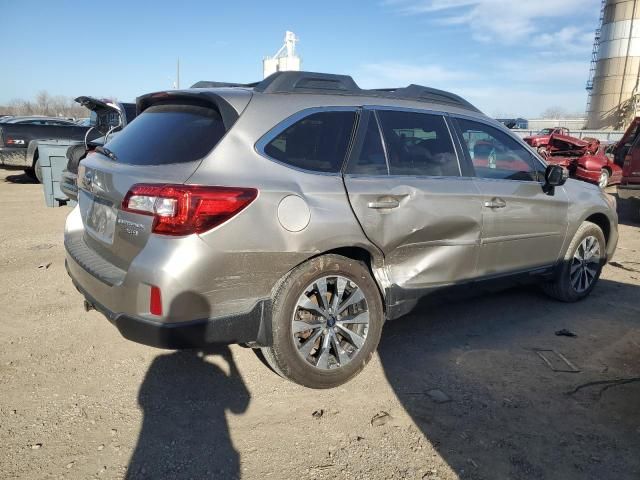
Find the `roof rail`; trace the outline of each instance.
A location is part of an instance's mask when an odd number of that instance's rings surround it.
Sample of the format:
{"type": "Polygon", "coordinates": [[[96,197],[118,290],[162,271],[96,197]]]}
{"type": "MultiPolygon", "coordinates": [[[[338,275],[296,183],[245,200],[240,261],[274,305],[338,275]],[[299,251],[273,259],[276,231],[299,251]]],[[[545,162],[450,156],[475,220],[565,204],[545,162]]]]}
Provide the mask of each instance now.
{"type": "Polygon", "coordinates": [[[254,91],[266,93],[336,93],[353,94],[362,92],[351,76],[312,72],[296,71],[284,71],[274,73],[260,82],[254,87],[254,91]]]}
{"type": "Polygon", "coordinates": [[[398,99],[419,101],[457,106],[466,109],[481,112],[467,100],[455,94],[440,90],[413,84],[407,87],[397,88],[361,89],[356,83],[351,76],[303,71],[280,71],[272,74],[260,82],[246,84],[219,82],[201,81],[194,84],[192,88],[242,87],[251,88],[256,92],[265,93],[307,93],[363,96],[398,99]]]}
{"type": "Polygon", "coordinates": [[[479,112],[477,108],[469,102],[456,94],[441,90],[414,84],[412,84],[407,87],[398,89],[393,92],[393,95],[399,98],[406,98],[416,100],[460,106],[479,112]]]}

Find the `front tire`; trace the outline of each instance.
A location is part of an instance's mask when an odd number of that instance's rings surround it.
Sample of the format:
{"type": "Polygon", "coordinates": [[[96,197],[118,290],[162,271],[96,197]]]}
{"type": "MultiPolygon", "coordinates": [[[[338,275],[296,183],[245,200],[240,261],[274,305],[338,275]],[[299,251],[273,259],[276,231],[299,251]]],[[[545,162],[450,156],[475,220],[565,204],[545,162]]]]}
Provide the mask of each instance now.
{"type": "Polygon", "coordinates": [[[277,285],[273,300],[272,313],[272,335],[273,345],[262,349],[265,359],[278,374],[294,382],[310,388],[333,388],[349,381],[365,367],[378,345],[384,320],[384,313],[380,292],[366,265],[359,261],[331,254],[311,259],[293,270],[277,285]]]}
{"type": "Polygon", "coordinates": [[[606,259],[606,241],[601,228],[593,223],[584,221],[578,229],[553,280],[543,284],[544,291],[552,297],[564,302],[575,302],[584,298],[589,295],[595,286],[599,278],[606,259]]]}
{"type": "Polygon", "coordinates": [[[608,170],[606,169],[602,169],[600,175],[599,179],[598,184],[601,189],[605,189],[608,186],[609,182],[610,175],[608,170]]]}
{"type": "Polygon", "coordinates": [[[42,183],[43,178],[42,173],[42,168],[39,159],[38,152],[36,151],[33,165],[33,169],[35,177],[38,182],[38,183],[42,183]]]}

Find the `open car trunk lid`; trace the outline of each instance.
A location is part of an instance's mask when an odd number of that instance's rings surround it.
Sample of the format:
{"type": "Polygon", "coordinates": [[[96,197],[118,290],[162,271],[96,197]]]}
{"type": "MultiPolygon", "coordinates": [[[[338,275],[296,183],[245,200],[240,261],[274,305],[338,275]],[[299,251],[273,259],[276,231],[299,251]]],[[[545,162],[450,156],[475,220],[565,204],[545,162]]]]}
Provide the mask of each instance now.
{"type": "MultiPolygon", "coordinates": [[[[224,102],[222,98],[195,99],[190,95],[161,95],[139,103],[140,114],[128,127],[102,147],[98,148],[83,161],[78,172],[78,201],[85,232],[83,240],[84,245],[99,255],[103,260],[124,271],[143,248],[152,234],[153,216],[122,210],[122,202],[133,185],[140,184],[184,184],[199,166],[202,160],[218,143],[236,119],[227,109],[225,120],[220,112],[219,102],[224,102]]],[[[228,104],[222,108],[232,108],[228,104]]]]}

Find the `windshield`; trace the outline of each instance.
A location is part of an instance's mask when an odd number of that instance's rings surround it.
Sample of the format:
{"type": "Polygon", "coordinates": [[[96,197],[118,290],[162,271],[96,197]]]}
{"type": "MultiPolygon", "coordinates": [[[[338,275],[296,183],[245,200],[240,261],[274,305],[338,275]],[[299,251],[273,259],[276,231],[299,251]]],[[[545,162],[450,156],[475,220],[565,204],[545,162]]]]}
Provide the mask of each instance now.
{"type": "Polygon", "coordinates": [[[549,128],[544,128],[537,133],[540,135],[544,135],[551,134],[554,130],[555,129],[549,128]]]}

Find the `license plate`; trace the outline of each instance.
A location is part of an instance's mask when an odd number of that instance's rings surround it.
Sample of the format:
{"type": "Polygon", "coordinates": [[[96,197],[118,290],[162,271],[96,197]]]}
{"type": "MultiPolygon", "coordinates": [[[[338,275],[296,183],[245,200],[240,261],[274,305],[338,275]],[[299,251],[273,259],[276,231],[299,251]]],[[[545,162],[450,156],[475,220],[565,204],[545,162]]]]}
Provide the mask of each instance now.
{"type": "Polygon", "coordinates": [[[91,195],[81,190],[79,198],[80,208],[84,221],[86,231],[93,237],[109,245],[113,244],[116,222],[117,212],[111,203],[103,199],[91,195]]]}

